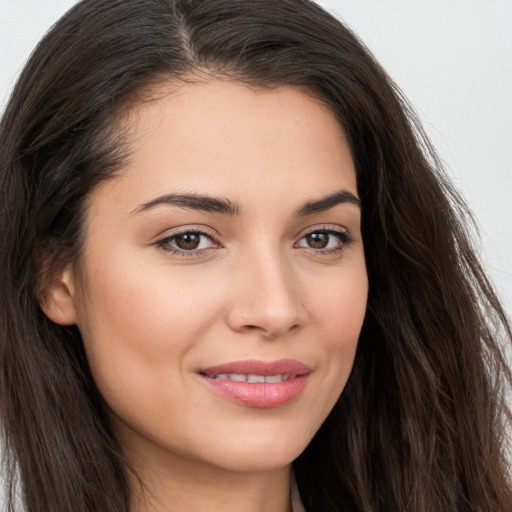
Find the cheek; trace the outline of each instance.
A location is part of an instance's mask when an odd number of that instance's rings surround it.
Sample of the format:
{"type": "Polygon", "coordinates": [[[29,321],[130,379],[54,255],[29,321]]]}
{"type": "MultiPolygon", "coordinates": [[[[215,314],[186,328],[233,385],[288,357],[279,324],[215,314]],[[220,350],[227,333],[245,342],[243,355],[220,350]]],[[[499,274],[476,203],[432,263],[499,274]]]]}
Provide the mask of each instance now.
{"type": "Polygon", "coordinates": [[[343,279],[338,280],[339,284],[335,286],[328,286],[318,298],[317,321],[320,327],[324,352],[329,370],[326,375],[330,382],[330,402],[334,403],[339,397],[349,377],[354,360],[359,337],[366,311],[368,288],[366,267],[362,264],[354,267],[350,273],[346,273],[343,279]]]}
{"type": "Polygon", "coordinates": [[[114,265],[103,264],[100,270],[90,274],[79,315],[79,327],[82,333],[90,367],[98,387],[103,394],[108,396],[117,395],[116,389],[127,390],[133,387],[136,393],[147,393],[165,382],[170,383],[172,376],[183,372],[187,362],[187,355],[221,314],[219,296],[221,292],[217,286],[205,287],[203,279],[187,279],[187,273],[170,275],[164,266],[155,271],[139,265],[131,268],[119,261],[114,265]],[[145,391],[135,386],[134,382],[144,382],[145,391]],[[170,360],[174,366],[171,373],[169,367],[170,360]]]}
{"type": "Polygon", "coordinates": [[[351,347],[355,350],[366,311],[367,295],[367,283],[366,279],[352,279],[337,290],[325,294],[323,316],[325,328],[328,332],[328,339],[331,340],[332,348],[343,350],[351,347]]]}
{"type": "Polygon", "coordinates": [[[368,279],[364,259],[361,257],[348,263],[346,267],[340,269],[340,275],[324,280],[323,286],[314,288],[315,292],[314,301],[311,306],[315,313],[317,320],[328,333],[327,338],[336,346],[342,346],[347,343],[356,345],[366,311],[368,288],[368,279]]]}
{"type": "MultiPolygon", "coordinates": [[[[152,347],[153,338],[157,345],[162,336],[167,338],[165,345],[169,346],[168,332],[193,331],[202,327],[205,315],[198,319],[198,311],[205,313],[216,306],[220,293],[215,286],[205,287],[205,281],[196,275],[193,279],[188,278],[188,273],[170,272],[163,264],[155,269],[135,265],[134,266],[120,264],[105,266],[88,281],[86,297],[82,302],[82,323],[90,326],[95,329],[108,330],[112,338],[122,337],[117,333],[132,334],[135,340],[140,332],[161,332],[161,336],[146,336],[146,342],[142,344],[145,352],[152,347]]],[[[133,337],[129,335],[125,342],[133,337]]]]}

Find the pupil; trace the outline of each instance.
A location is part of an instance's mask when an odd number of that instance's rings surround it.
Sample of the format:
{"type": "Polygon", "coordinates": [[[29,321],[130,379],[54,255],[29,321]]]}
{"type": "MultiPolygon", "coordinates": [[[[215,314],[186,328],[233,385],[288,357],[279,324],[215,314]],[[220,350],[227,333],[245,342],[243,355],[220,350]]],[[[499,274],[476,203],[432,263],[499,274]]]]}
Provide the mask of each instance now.
{"type": "Polygon", "coordinates": [[[325,233],[312,233],[306,236],[307,242],[309,246],[316,249],[320,249],[325,248],[328,244],[329,239],[329,235],[325,233]]]}
{"type": "Polygon", "coordinates": [[[195,233],[187,233],[176,237],[176,244],[180,249],[187,250],[194,250],[199,246],[200,242],[200,235],[195,233]]]}

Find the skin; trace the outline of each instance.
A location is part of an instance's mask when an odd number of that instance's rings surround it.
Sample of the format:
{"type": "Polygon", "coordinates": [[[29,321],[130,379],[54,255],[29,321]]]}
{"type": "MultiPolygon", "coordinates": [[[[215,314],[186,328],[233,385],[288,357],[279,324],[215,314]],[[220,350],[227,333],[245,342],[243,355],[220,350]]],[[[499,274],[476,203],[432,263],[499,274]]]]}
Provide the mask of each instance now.
{"type": "Polygon", "coordinates": [[[131,159],[120,175],[92,191],[87,212],[84,254],[77,266],[66,266],[51,287],[46,313],[57,323],[79,325],[95,382],[110,408],[113,425],[127,458],[140,474],[146,491],[133,484],[133,511],[289,511],[290,463],[303,451],[337,401],[350,374],[366,306],[368,284],[360,228],[360,208],[356,203],[343,201],[321,211],[296,214],[304,204],[344,191],[358,197],[354,166],[343,131],[330,111],[316,100],[295,89],[258,90],[230,82],[214,80],[186,85],[167,84],[155,100],[137,106],[127,120],[131,135],[131,159]],[[250,407],[224,398],[207,386],[198,372],[200,368],[247,359],[270,361],[294,358],[312,369],[302,394],[283,406],[271,408],[250,407]],[[198,194],[227,199],[238,206],[237,216],[167,204],[147,205],[164,194],[198,194]],[[184,232],[204,232],[197,249],[178,250],[188,240],[175,236],[184,232]],[[326,248],[317,246],[319,235],[326,248]]]}

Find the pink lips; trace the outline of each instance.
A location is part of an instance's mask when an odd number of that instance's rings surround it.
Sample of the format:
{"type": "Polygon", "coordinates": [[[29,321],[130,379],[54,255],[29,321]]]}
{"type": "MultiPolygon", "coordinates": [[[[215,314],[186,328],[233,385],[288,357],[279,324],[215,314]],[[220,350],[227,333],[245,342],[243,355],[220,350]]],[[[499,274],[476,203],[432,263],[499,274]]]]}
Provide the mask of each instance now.
{"type": "Polygon", "coordinates": [[[212,390],[226,398],[242,405],[258,408],[274,408],[288,403],[301,393],[311,372],[309,366],[294,360],[284,359],[276,361],[268,362],[256,360],[239,361],[202,369],[199,372],[202,378],[212,390]]]}

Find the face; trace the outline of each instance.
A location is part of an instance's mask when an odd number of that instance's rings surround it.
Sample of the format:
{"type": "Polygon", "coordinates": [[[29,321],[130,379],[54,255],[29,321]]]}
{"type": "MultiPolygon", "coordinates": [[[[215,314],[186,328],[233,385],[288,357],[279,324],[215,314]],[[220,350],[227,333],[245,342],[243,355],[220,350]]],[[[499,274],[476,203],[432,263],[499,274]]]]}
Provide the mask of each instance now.
{"type": "Polygon", "coordinates": [[[367,284],[354,165],[343,133],[332,114],[317,101],[292,88],[254,90],[238,84],[216,81],[171,87],[155,101],[141,105],[129,116],[132,156],[119,176],[101,185],[91,194],[87,213],[84,254],[77,267],[65,270],[71,306],[61,308],[60,322],[76,323],[81,331],[93,377],[111,412],[114,427],[125,450],[146,464],[157,464],[179,459],[213,467],[239,471],[264,470],[287,465],[301,453],[337,401],[350,374],[366,306],[367,284]]]}

